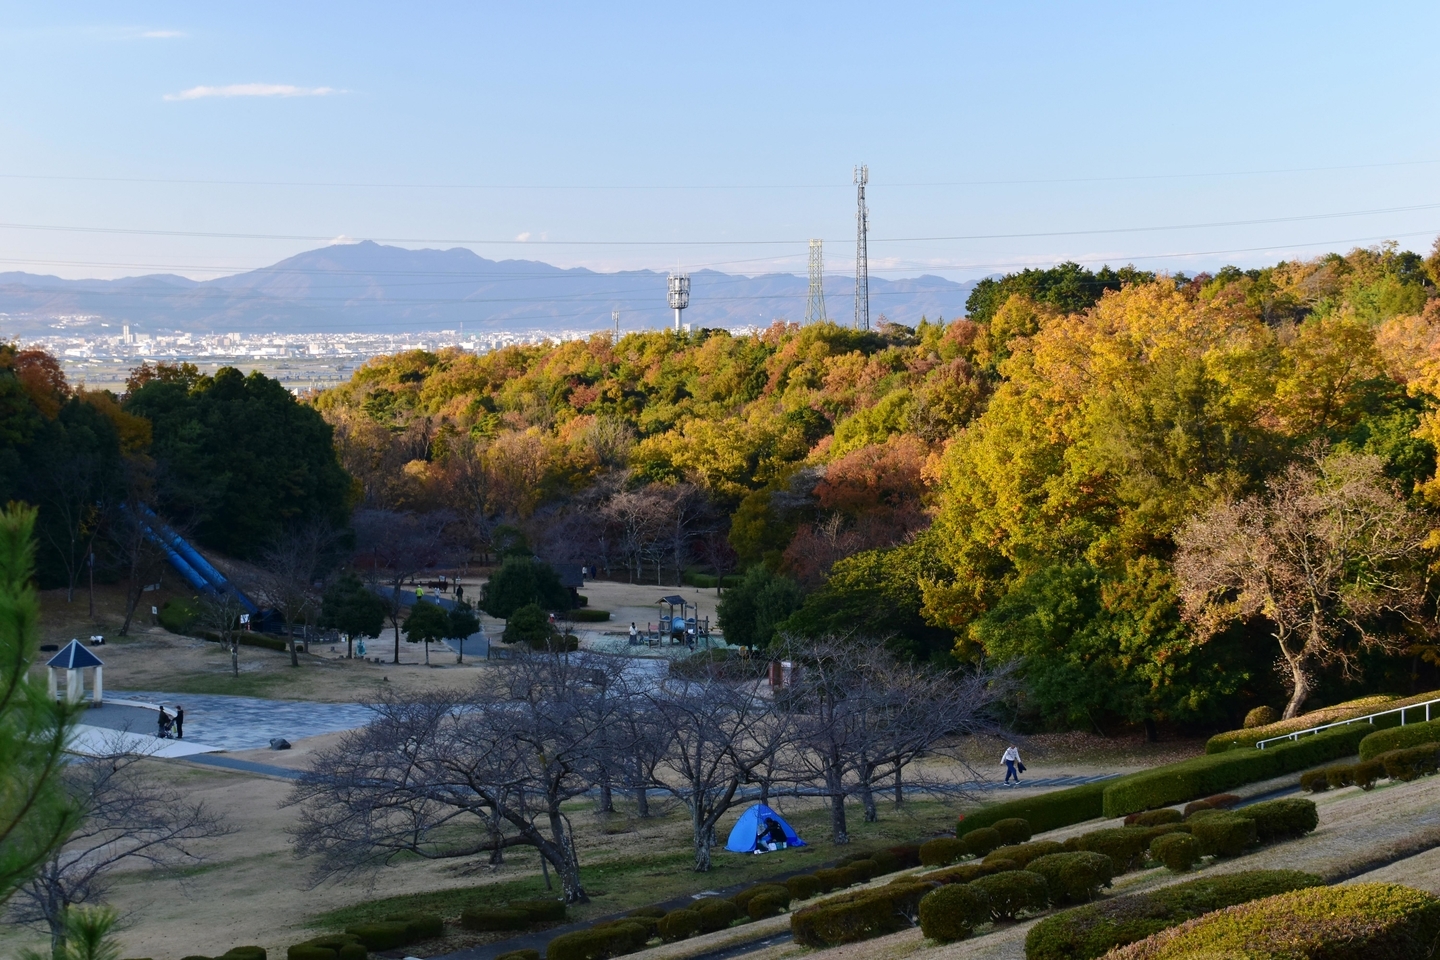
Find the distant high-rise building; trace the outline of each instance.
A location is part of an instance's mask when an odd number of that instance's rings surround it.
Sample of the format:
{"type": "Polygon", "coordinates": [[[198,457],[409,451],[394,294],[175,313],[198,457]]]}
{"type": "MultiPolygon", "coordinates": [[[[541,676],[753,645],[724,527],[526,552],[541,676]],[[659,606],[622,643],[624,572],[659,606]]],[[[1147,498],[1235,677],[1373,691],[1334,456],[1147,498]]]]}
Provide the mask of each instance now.
{"type": "Polygon", "coordinates": [[[132,345],[134,341],[129,324],[124,324],[122,327],[122,343],[126,345],[132,345]]]}

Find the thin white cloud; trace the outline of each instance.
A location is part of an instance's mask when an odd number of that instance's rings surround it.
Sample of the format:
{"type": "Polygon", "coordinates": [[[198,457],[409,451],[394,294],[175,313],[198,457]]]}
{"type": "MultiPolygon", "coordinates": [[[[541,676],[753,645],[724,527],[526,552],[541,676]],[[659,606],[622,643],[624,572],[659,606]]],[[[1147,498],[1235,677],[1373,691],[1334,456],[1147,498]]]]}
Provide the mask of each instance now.
{"type": "Polygon", "coordinates": [[[141,32],[140,36],[143,38],[154,39],[165,39],[184,38],[186,35],[183,31],[159,29],[161,30],[150,30],[141,32]]]}
{"type": "Polygon", "coordinates": [[[515,239],[519,242],[524,242],[528,241],[531,237],[532,233],[528,232],[523,232],[517,235],[515,239]]]}
{"type": "Polygon", "coordinates": [[[168,101],[183,101],[217,97],[222,98],[245,97],[294,97],[327,96],[346,92],[347,91],[329,87],[301,87],[285,84],[246,83],[217,86],[204,85],[193,87],[175,94],[165,94],[164,99],[168,101]]]}

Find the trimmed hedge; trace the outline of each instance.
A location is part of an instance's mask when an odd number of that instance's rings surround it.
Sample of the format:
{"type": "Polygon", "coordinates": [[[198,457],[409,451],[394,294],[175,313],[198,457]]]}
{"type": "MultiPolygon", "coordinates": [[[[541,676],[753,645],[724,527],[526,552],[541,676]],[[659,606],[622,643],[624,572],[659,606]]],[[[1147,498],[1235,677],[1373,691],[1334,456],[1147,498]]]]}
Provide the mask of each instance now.
{"type": "Polygon", "coordinates": [[[1093,960],[1120,946],[1132,943],[1212,911],[1290,891],[1323,885],[1319,877],[1293,871],[1251,871],[1192,880],[1150,892],[1111,898],[1091,905],[1074,908],[1039,921],[1028,933],[1025,946],[1027,960],[1093,960]]]}
{"type": "Polygon", "coordinates": [[[782,887],[777,887],[780,893],[764,892],[750,899],[745,912],[751,920],[760,920],[779,915],[786,910],[790,901],[790,894],[782,887]]]}
{"type": "Polygon", "coordinates": [[[1369,729],[1342,729],[1304,738],[1298,742],[1260,750],[1229,751],[1164,766],[1148,772],[1129,776],[1106,787],[1103,796],[1104,816],[1117,817],[1149,809],[1168,806],[1300,770],[1353,754],[1369,729]]]}
{"type": "Polygon", "coordinates": [[[1059,841],[1039,840],[1026,843],[997,848],[984,859],[986,864],[1004,860],[1012,861],[1022,869],[1031,861],[1042,856],[1063,852],[1065,848],[1059,841]]]}
{"type": "MultiPolygon", "coordinates": [[[[967,863],[924,874],[919,878],[925,881],[948,885],[967,884],[983,876],[1002,871],[995,868],[995,866],[983,863],[967,863]]],[[[1019,867],[1011,861],[1003,861],[1011,870],[1019,867]]]]}
{"type": "Polygon", "coordinates": [[[1160,826],[1182,822],[1184,818],[1181,811],[1170,808],[1161,808],[1137,813],[1132,813],[1124,818],[1124,827],[1135,826],[1151,827],[1160,826]]]}
{"type": "Polygon", "coordinates": [[[707,897],[697,901],[692,909],[700,916],[702,933],[710,933],[725,929],[742,915],[740,909],[730,900],[717,897],[707,897]]]}
{"type": "Polygon", "coordinates": [[[1286,960],[1301,957],[1311,960],[1430,960],[1440,928],[1440,900],[1426,893],[1396,884],[1371,883],[1346,886],[1320,887],[1277,895],[1209,914],[1115,951],[1112,960],[1177,960],[1199,956],[1286,960]]]}
{"type": "Polygon", "coordinates": [[[498,955],[494,960],[542,960],[541,953],[537,950],[528,948],[511,951],[498,955]]]}
{"type": "Polygon", "coordinates": [[[629,911],[624,915],[628,918],[651,918],[657,920],[666,915],[667,911],[662,907],[651,905],[646,905],[629,911]]]}
{"type": "Polygon", "coordinates": [[[1182,873],[1192,868],[1201,858],[1199,842],[1190,834],[1177,832],[1156,837],[1149,846],[1149,855],[1173,872],[1182,873]]]}
{"type": "Polygon", "coordinates": [[[999,835],[1004,844],[1011,845],[1028,842],[1033,837],[1033,832],[1028,821],[1022,818],[1008,818],[995,822],[993,828],[999,835]]]}
{"type": "Polygon", "coordinates": [[[763,894],[783,898],[783,906],[788,906],[792,898],[792,894],[787,887],[777,883],[762,883],[740,891],[730,898],[737,908],[742,912],[746,912],[749,902],[755,897],[763,894]]]}
{"type": "Polygon", "coordinates": [[[901,881],[871,890],[857,892],[826,900],[793,913],[791,921],[792,937],[798,944],[819,948],[864,940],[912,927],[917,919],[920,899],[935,887],[930,883],[901,881]]]}
{"type": "Polygon", "coordinates": [[[989,919],[989,909],[985,901],[966,885],[954,884],[931,891],[922,898],[919,905],[919,921],[924,937],[941,942],[951,942],[965,939],[973,933],[974,928],[989,919]]]}
{"type": "Polygon", "coordinates": [[[379,922],[354,925],[346,928],[346,933],[351,935],[369,951],[380,951],[393,949],[407,945],[410,941],[408,924],[404,922],[383,921],[379,922]]]}
{"type": "Polygon", "coordinates": [[[1314,802],[1303,798],[1283,798],[1254,804],[1235,812],[1240,816],[1253,820],[1256,824],[1257,838],[1260,843],[1270,843],[1279,840],[1299,837],[1315,830],[1318,825],[1318,814],[1314,802]]]}
{"type": "Polygon", "coordinates": [[[1408,782],[1437,772],[1437,754],[1440,754],[1440,743],[1429,742],[1422,745],[1389,751],[1374,758],[1382,764],[1388,778],[1395,781],[1408,782]]]}
{"type": "Polygon", "coordinates": [[[821,891],[821,883],[812,875],[807,874],[794,876],[784,881],[784,885],[794,900],[808,900],[818,895],[821,891]]]}
{"type": "Polygon", "coordinates": [[[468,907],[463,910],[461,916],[461,927],[474,931],[489,932],[523,930],[530,924],[530,918],[525,910],[510,908],[494,908],[468,907]]]}
{"type": "Polygon", "coordinates": [[[1019,818],[1027,820],[1034,833],[1041,833],[1104,816],[1103,796],[1106,789],[1116,781],[1101,781],[1025,798],[987,805],[962,817],[957,824],[957,835],[962,837],[976,829],[993,826],[998,821],[1009,818],[1019,818]]]}
{"type": "Polygon", "coordinates": [[[967,886],[983,901],[989,911],[992,921],[1014,920],[1022,913],[1044,910],[1049,902],[1049,891],[1045,876],[1026,870],[1016,870],[998,873],[978,879],[967,886]]]}
{"type": "Polygon", "coordinates": [[[868,882],[881,874],[879,863],[869,858],[856,860],[850,863],[847,867],[855,872],[861,883],[868,882]]]}
{"type": "MultiPolygon", "coordinates": [[[[971,838],[964,840],[949,838],[940,838],[927,841],[920,846],[919,853],[921,866],[934,867],[945,866],[956,862],[968,855],[984,855],[976,851],[967,841],[971,838]]],[[[987,842],[992,835],[997,842],[991,849],[998,845],[999,835],[995,830],[982,831],[987,842]]]]}
{"type": "MultiPolygon", "coordinates": [[[[973,830],[957,840],[963,845],[964,851],[971,856],[983,857],[995,849],[1007,844],[999,830],[991,827],[984,827],[973,830]]],[[[998,821],[1003,823],[1009,821],[998,821]]]]}
{"type": "Polygon", "coordinates": [[[567,909],[564,901],[556,899],[543,899],[541,900],[530,900],[514,901],[507,904],[508,908],[523,911],[531,922],[541,922],[562,920],[566,918],[567,909]]]}
{"type": "Polygon", "coordinates": [[[1358,752],[1361,760],[1368,760],[1390,751],[1440,741],[1440,719],[1428,722],[1413,723],[1402,726],[1397,726],[1370,733],[1361,740],[1358,752]]]}
{"type": "Polygon", "coordinates": [[[553,939],[546,945],[545,960],[602,960],[641,950],[648,939],[648,931],[638,923],[623,920],[613,924],[564,934],[553,939]]]}
{"type": "Polygon", "coordinates": [[[443,936],[444,926],[443,920],[440,916],[432,914],[398,914],[382,918],[387,922],[398,922],[406,925],[407,944],[443,936]]]}
{"type": "Polygon", "coordinates": [[[605,622],[611,620],[611,613],[605,610],[586,608],[576,608],[565,613],[563,617],[574,622],[605,622]]]}
{"type": "Polygon", "coordinates": [[[1088,851],[1106,855],[1112,860],[1114,875],[1120,875],[1140,866],[1152,838],[1150,828],[1140,827],[1118,827],[1098,830],[1070,838],[1063,844],[1067,851],[1088,851]]]}
{"type": "Polygon", "coordinates": [[[859,882],[858,874],[852,869],[848,867],[817,869],[813,874],[814,878],[819,882],[822,892],[828,892],[849,887],[859,882]]]}
{"type": "Polygon", "coordinates": [[[1045,878],[1051,902],[1057,905],[1091,902],[1097,896],[1101,887],[1110,887],[1113,874],[1113,859],[1103,853],[1080,851],[1041,856],[1030,862],[1026,869],[1045,878]]]}
{"type": "Polygon", "coordinates": [[[668,943],[685,939],[700,931],[702,924],[702,918],[697,911],[690,909],[680,909],[672,911],[658,920],[657,928],[660,938],[668,943]]]}
{"type": "Polygon", "coordinates": [[[1202,856],[1231,857],[1239,855],[1258,841],[1255,820],[1234,813],[1218,812],[1214,815],[1193,821],[1192,835],[1198,843],[1202,856]]]}
{"type": "MultiPolygon", "coordinates": [[[[1211,755],[1234,749],[1252,749],[1258,741],[1329,723],[1351,719],[1413,703],[1436,698],[1440,693],[1432,692],[1402,699],[1389,695],[1375,695],[1320,709],[1289,720],[1282,720],[1265,726],[1222,732],[1211,737],[1206,743],[1205,752],[1211,755]]],[[[1399,725],[1399,715],[1377,719],[1373,727],[1366,723],[1365,728],[1370,730],[1399,725]]]]}
{"type": "Polygon", "coordinates": [[[895,870],[912,869],[920,867],[919,852],[919,844],[902,844],[887,848],[884,852],[889,855],[894,857],[896,862],[895,870]]]}

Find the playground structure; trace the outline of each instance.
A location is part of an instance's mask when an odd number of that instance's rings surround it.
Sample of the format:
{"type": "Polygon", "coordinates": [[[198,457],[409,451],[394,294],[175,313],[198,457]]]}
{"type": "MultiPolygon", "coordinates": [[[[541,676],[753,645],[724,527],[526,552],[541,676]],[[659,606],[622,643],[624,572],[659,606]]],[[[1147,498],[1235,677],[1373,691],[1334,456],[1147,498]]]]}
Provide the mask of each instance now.
{"type": "Polygon", "coordinates": [[[695,649],[703,645],[707,650],[712,644],[710,617],[698,618],[698,608],[679,595],[661,597],[657,602],[658,623],[646,623],[643,631],[638,630],[634,642],[652,647],[667,644],[683,644],[695,649]]]}
{"type": "Polygon", "coordinates": [[[148,507],[144,507],[140,523],[147,537],[162,548],[170,564],[192,588],[212,598],[233,595],[248,617],[247,622],[255,629],[262,629],[267,626],[279,626],[272,611],[262,611],[259,606],[148,507]]]}

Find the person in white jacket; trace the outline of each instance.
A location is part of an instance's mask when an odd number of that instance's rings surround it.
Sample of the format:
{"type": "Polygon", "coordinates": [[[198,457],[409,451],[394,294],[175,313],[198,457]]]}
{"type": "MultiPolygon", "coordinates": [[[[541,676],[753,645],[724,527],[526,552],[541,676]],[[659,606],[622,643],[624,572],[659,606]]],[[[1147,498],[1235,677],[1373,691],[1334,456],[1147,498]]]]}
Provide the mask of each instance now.
{"type": "Polygon", "coordinates": [[[1020,771],[1024,769],[1017,746],[1012,745],[1007,748],[1002,757],[1006,770],[1005,784],[1010,786],[1012,778],[1017,785],[1020,780],[1020,771]]]}

